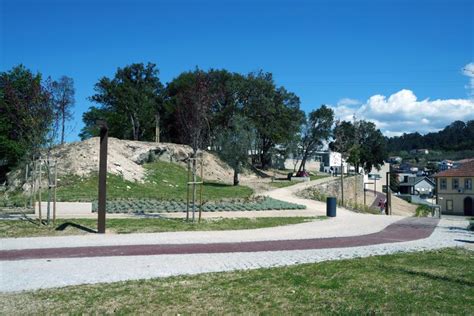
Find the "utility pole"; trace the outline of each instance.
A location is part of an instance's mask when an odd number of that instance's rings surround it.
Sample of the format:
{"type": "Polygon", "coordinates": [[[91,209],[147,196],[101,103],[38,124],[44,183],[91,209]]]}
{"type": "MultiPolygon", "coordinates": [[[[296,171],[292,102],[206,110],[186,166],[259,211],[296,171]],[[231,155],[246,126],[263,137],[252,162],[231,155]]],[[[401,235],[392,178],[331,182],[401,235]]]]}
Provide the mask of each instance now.
{"type": "Polygon", "coordinates": [[[97,121],[97,124],[100,128],[100,143],[99,166],[99,172],[98,195],[98,233],[105,233],[106,225],[106,192],[107,170],[107,162],[108,128],[106,121],[97,121]]]}

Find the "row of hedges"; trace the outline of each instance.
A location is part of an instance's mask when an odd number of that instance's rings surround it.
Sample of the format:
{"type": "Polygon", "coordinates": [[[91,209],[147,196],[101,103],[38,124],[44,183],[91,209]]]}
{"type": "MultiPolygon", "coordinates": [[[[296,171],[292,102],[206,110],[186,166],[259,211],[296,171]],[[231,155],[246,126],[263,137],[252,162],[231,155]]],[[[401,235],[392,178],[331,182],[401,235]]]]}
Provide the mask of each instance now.
{"type": "MultiPolygon", "coordinates": [[[[108,213],[147,213],[170,212],[182,212],[186,211],[186,203],[179,201],[168,201],[144,199],[129,199],[125,200],[108,201],[106,208],[108,213]]],[[[205,203],[202,207],[202,211],[206,212],[227,211],[256,211],[279,210],[292,210],[303,209],[307,208],[303,205],[295,204],[266,197],[246,202],[233,201],[231,202],[213,202],[205,203]]],[[[93,205],[93,211],[97,212],[97,204],[96,201],[93,205]]]]}

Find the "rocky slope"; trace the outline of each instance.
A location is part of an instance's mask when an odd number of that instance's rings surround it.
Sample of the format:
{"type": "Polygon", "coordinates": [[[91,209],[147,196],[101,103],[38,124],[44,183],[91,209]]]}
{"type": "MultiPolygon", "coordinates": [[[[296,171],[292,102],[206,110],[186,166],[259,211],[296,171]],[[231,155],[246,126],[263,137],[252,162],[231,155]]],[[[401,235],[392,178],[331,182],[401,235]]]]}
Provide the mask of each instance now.
{"type": "MultiPolygon", "coordinates": [[[[142,182],[145,178],[145,169],[142,164],[154,159],[166,161],[186,167],[186,159],[193,152],[189,146],[170,143],[159,143],[122,140],[114,138],[109,138],[108,143],[108,151],[107,172],[122,176],[125,180],[142,182]]],[[[86,176],[94,172],[98,172],[99,158],[99,138],[95,137],[84,141],[70,143],[55,147],[51,153],[51,158],[57,160],[58,168],[58,176],[71,174],[79,176],[86,176]]],[[[230,183],[233,177],[233,170],[225,163],[212,153],[203,152],[204,178],[208,180],[230,183]]]]}

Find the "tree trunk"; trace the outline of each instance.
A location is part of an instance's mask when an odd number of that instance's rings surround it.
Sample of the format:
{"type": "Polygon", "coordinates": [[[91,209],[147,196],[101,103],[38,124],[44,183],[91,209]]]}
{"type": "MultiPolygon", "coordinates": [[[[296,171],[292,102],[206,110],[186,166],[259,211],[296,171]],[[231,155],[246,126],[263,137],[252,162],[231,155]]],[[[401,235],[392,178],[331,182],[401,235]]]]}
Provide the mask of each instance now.
{"type": "Polygon", "coordinates": [[[160,142],[160,134],[159,121],[160,117],[158,111],[155,116],[155,142],[158,143],[160,142]]]}
{"type": "Polygon", "coordinates": [[[264,170],[269,168],[271,164],[271,159],[270,150],[272,146],[271,142],[264,140],[263,139],[262,149],[260,157],[261,162],[262,166],[262,170],[263,168],[264,170]]]}
{"type": "Polygon", "coordinates": [[[133,114],[130,114],[130,121],[132,125],[132,132],[133,140],[139,140],[139,134],[140,128],[139,121],[135,118],[133,114]]]}
{"type": "Polygon", "coordinates": [[[239,174],[237,168],[234,168],[234,170],[233,185],[235,186],[239,185],[239,174]]]}
{"type": "Polygon", "coordinates": [[[64,144],[65,132],[65,114],[63,110],[62,117],[62,123],[61,140],[61,145],[64,144]]]}
{"type": "Polygon", "coordinates": [[[300,172],[305,170],[305,165],[308,157],[308,153],[309,152],[305,151],[302,158],[300,166],[298,172],[300,172]]]}

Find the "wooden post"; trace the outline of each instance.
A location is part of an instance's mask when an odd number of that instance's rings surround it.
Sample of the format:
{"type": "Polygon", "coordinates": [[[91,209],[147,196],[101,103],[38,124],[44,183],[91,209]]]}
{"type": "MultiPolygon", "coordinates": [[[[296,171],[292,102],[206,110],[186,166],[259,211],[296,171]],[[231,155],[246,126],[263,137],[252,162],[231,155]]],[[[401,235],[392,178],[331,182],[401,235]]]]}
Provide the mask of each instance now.
{"type": "Polygon", "coordinates": [[[189,185],[190,179],[190,161],[188,158],[187,165],[188,169],[187,170],[187,181],[186,185],[187,195],[186,212],[186,221],[190,220],[189,219],[189,189],[190,183],[189,185]]]}
{"type": "Polygon", "coordinates": [[[54,183],[53,200],[53,225],[55,225],[56,215],[56,209],[57,191],[57,160],[55,160],[54,167],[55,167],[54,178],[54,183]]]}
{"type": "Polygon", "coordinates": [[[40,225],[42,222],[42,214],[41,199],[41,195],[42,181],[41,177],[42,169],[42,162],[40,158],[39,163],[39,173],[38,177],[39,181],[38,186],[38,200],[39,198],[38,206],[38,214],[40,225]]]}
{"type": "Polygon", "coordinates": [[[200,198],[199,215],[199,222],[201,221],[202,211],[202,195],[204,182],[203,173],[203,159],[201,159],[201,177],[200,194],[200,198]]]}
{"type": "Polygon", "coordinates": [[[196,176],[196,172],[197,162],[195,157],[192,161],[192,179],[193,183],[192,185],[193,189],[192,194],[192,222],[196,221],[195,220],[196,199],[196,184],[197,180],[196,176]]]}
{"type": "MultiPolygon", "coordinates": [[[[25,187],[28,181],[28,172],[29,168],[27,167],[29,167],[28,162],[25,167],[25,187]]],[[[28,199],[25,199],[25,210],[27,209],[28,205],[28,199]]],[[[31,192],[30,193],[31,195],[31,192]]]]}
{"type": "Polygon", "coordinates": [[[106,192],[107,170],[108,129],[107,123],[104,121],[97,121],[100,128],[100,146],[99,169],[98,197],[98,233],[105,233],[106,225],[106,192]]]}

